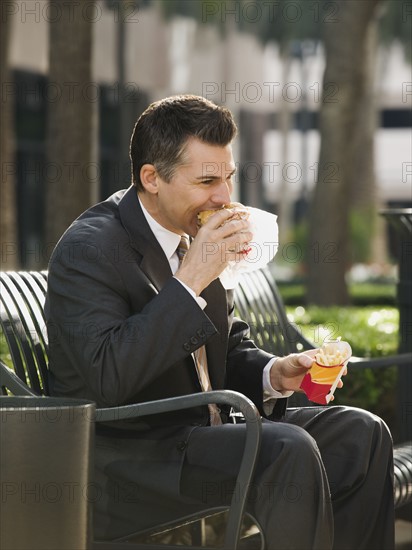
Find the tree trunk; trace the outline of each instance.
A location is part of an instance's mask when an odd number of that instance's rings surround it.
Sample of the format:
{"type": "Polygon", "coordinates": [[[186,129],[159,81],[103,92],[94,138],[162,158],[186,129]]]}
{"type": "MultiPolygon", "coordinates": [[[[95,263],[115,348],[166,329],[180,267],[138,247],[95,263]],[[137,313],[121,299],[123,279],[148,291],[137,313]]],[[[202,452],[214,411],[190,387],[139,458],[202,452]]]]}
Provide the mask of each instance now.
{"type": "MultiPolygon", "coordinates": [[[[279,235],[283,245],[289,241],[292,237],[291,230],[293,223],[293,201],[290,191],[290,184],[285,177],[285,167],[289,161],[289,143],[291,130],[293,126],[293,118],[290,106],[290,102],[286,101],[282,93],[282,99],[279,110],[279,130],[281,134],[282,151],[281,154],[281,170],[282,178],[279,195],[279,216],[278,220],[279,226],[279,235]]],[[[290,80],[291,58],[289,48],[281,47],[282,73],[282,87],[286,85],[290,80]]]]}
{"type": "Polygon", "coordinates": [[[50,94],[54,91],[53,101],[49,100],[48,109],[47,176],[47,214],[46,233],[47,249],[50,253],[54,244],[74,219],[91,204],[93,188],[97,185],[98,167],[93,156],[95,133],[95,112],[99,94],[97,84],[92,81],[91,55],[92,51],[92,3],[88,1],[87,18],[84,14],[80,4],[73,0],[51,0],[51,5],[56,4],[55,11],[62,16],[51,19],[50,25],[49,86],[50,94]]]}
{"type": "Polygon", "coordinates": [[[0,55],[0,77],[2,93],[2,99],[0,103],[0,157],[1,179],[0,223],[1,245],[1,269],[16,269],[19,265],[18,241],[17,237],[15,176],[16,172],[15,146],[13,116],[14,104],[13,98],[14,92],[12,85],[8,59],[10,28],[10,16],[5,15],[0,18],[0,44],[1,48],[0,55]]]}
{"type": "Polygon", "coordinates": [[[371,83],[368,77],[370,52],[368,45],[379,0],[347,1],[340,0],[334,4],[338,7],[336,22],[327,21],[324,25],[324,40],[326,55],[326,67],[324,77],[324,92],[320,115],[321,148],[319,161],[318,180],[314,192],[310,217],[308,259],[308,302],[322,305],[347,304],[349,299],[345,276],[350,263],[349,244],[349,213],[354,187],[364,184],[358,179],[361,172],[363,180],[369,178],[373,165],[372,147],[370,137],[371,128],[364,129],[363,138],[359,139],[359,120],[363,120],[362,113],[365,97],[369,97],[371,83]],[[359,160],[362,156],[363,169],[359,172],[359,160]]]}
{"type": "Polygon", "coordinates": [[[375,17],[369,26],[366,44],[368,60],[367,75],[367,87],[364,95],[360,100],[357,136],[356,153],[354,165],[354,170],[357,176],[352,192],[353,216],[352,238],[358,238],[361,242],[357,249],[358,257],[353,254],[352,259],[356,262],[374,262],[383,263],[387,262],[386,223],[379,211],[384,205],[378,191],[376,180],[374,156],[374,139],[378,125],[378,91],[375,86],[375,78],[377,63],[379,24],[378,17],[375,17]]]}

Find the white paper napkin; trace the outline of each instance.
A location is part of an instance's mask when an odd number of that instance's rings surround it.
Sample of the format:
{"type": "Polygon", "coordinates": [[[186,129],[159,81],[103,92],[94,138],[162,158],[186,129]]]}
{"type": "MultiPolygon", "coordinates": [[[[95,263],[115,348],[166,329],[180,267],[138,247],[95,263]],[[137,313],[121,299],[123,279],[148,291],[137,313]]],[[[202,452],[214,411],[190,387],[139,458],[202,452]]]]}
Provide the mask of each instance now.
{"type": "Polygon", "coordinates": [[[233,289],[237,284],[242,273],[255,271],[267,265],[275,256],[278,248],[278,231],[277,216],[268,212],[252,207],[246,207],[249,213],[249,220],[253,237],[250,243],[250,250],[239,262],[231,261],[219,277],[225,289],[233,289]]]}

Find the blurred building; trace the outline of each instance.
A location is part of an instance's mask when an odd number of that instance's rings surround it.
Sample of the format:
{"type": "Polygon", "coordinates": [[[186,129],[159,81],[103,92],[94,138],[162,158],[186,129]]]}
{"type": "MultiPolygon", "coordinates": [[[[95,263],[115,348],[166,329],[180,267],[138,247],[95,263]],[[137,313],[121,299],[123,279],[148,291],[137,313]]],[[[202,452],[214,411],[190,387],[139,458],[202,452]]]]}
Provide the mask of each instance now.
{"type": "MultiPolygon", "coordinates": [[[[124,167],[124,152],[120,151],[117,121],[125,109],[129,127],[124,128],[128,141],[135,119],[151,101],[176,93],[192,93],[201,95],[227,106],[235,113],[242,134],[235,147],[237,163],[236,196],[248,204],[275,209],[283,192],[287,193],[291,203],[295,203],[313,187],[316,177],[319,143],[317,124],[324,60],[321,47],[307,43],[304,55],[293,56],[287,72],[276,45],[262,46],[255,37],[228,25],[224,36],[217,26],[196,23],[194,19],[179,16],[166,21],[157,5],[153,3],[146,7],[129,2],[122,23],[111,2],[101,0],[92,7],[90,2],[78,3],[93,22],[93,81],[84,93],[99,106],[98,146],[100,175],[97,196],[102,199],[118,189],[129,186],[128,168],[124,167]],[[118,33],[123,35],[125,45],[119,68],[118,33]],[[119,88],[124,85],[126,101],[120,101],[119,88]]],[[[59,88],[48,80],[48,27],[52,14],[46,1],[15,2],[17,7],[12,19],[10,58],[13,82],[3,84],[2,100],[12,93],[15,101],[16,155],[20,234],[41,240],[43,228],[42,184],[47,166],[45,160],[46,119],[49,102],[58,101],[59,88]]],[[[377,72],[377,95],[380,113],[380,126],[376,134],[376,171],[378,188],[382,205],[411,205],[412,168],[411,117],[412,90],[411,68],[405,60],[400,45],[382,53],[377,72]]],[[[336,93],[332,86],[327,93],[336,93]]]]}

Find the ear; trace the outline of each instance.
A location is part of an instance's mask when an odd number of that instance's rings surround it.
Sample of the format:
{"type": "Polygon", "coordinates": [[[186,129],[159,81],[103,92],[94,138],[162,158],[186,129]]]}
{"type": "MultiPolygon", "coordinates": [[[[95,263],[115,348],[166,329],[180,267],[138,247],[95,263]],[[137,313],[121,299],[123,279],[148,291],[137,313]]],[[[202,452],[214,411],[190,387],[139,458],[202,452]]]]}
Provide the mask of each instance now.
{"type": "Polygon", "coordinates": [[[153,164],[145,164],[141,167],[140,174],[140,179],[145,191],[146,191],[152,194],[157,194],[158,190],[158,178],[156,170],[153,164]]]}

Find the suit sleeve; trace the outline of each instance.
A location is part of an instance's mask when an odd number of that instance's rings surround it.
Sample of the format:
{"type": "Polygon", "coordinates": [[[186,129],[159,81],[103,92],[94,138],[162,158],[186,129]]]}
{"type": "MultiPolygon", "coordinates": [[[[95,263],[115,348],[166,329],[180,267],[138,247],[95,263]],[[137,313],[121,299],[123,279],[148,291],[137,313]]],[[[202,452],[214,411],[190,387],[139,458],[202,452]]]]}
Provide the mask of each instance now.
{"type": "MultiPolygon", "coordinates": [[[[264,393],[263,388],[263,372],[266,365],[275,356],[265,351],[258,348],[250,337],[250,329],[247,323],[238,318],[232,317],[231,332],[230,330],[227,363],[227,387],[244,394],[253,401],[262,416],[275,420],[283,416],[286,409],[287,399],[278,399],[270,415],[266,415],[263,404],[264,393]]],[[[230,310],[230,318],[233,314],[233,304],[230,310]]],[[[227,302],[231,303],[230,298],[227,302]]]]}
{"type": "Polygon", "coordinates": [[[63,253],[53,259],[49,269],[48,294],[46,305],[51,363],[51,370],[68,377],[59,364],[59,356],[65,363],[66,370],[74,370],[100,406],[111,406],[125,403],[164,373],[174,364],[185,359],[216,330],[214,326],[189,294],[178,281],[171,277],[159,293],[136,264],[132,268],[140,306],[132,305],[120,272],[113,261],[103,254],[91,262],[93,251],[83,244],[78,255],[72,250],[72,258],[63,253]],[[194,331],[198,336],[195,347],[193,343],[194,331]]]}

